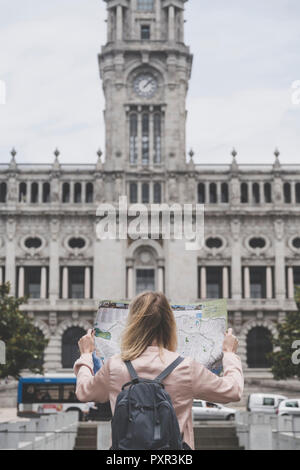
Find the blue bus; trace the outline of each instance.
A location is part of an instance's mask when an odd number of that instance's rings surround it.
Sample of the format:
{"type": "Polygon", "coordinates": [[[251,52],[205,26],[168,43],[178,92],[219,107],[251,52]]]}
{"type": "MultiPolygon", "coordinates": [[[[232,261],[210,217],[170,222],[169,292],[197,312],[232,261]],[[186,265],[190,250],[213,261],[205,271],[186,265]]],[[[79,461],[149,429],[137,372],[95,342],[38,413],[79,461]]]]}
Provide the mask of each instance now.
{"type": "Polygon", "coordinates": [[[66,375],[60,374],[47,375],[41,376],[24,377],[20,378],[18,385],[17,410],[17,415],[23,417],[33,417],[67,411],[78,411],[80,420],[85,420],[88,416],[89,410],[91,406],[88,404],[79,402],[75,394],[76,386],[76,377],[71,374],[66,375]]]}

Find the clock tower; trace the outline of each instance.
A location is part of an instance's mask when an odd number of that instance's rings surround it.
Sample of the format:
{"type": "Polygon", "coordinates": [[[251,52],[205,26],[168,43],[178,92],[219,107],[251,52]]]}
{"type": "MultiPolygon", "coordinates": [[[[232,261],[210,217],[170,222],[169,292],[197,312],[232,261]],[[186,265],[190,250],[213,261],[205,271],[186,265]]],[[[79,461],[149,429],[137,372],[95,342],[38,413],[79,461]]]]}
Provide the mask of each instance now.
{"type": "Polygon", "coordinates": [[[192,65],[192,56],[184,41],[184,5],[187,0],[104,0],[107,4],[108,15],[107,24],[107,42],[99,56],[100,71],[106,103],[105,114],[106,138],[106,158],[105,167],[106,171],[128,172],[153,171],[169,171],[184,170],[186,166],[186,98],[192,65]]]}

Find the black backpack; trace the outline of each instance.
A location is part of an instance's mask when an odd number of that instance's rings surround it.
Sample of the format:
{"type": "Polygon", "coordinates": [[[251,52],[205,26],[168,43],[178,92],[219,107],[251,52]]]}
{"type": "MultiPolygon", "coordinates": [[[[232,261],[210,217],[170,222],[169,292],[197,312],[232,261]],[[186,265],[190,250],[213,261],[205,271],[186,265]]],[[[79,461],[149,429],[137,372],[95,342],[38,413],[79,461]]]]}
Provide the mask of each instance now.
{"type": "Polygon", "coordinates": [[[170,396],[164,389],[163,381],[185,358],[179,357],[171,364],[157,377],[154,380],[139,378],[131,362],[127,361],[125,362],[131,377],[132,381],[123,385],[122,390],[117,398],[115,412],[112,421],[112,450],[158,450],[162,449],[179,450],[183,449],[183,444],[178,422],[170,396]]]}

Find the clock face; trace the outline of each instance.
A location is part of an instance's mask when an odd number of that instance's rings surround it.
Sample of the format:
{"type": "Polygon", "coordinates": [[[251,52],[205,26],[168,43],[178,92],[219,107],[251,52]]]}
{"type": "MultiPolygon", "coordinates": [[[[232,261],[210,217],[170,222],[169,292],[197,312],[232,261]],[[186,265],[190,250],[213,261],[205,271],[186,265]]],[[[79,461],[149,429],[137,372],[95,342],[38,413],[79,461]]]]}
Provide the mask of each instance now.
{"type": "Polygon", "coordinates": [[[150,98],[151,97],[156,93],[158,86],[157,80],[150,74],[140,74],[134,81],[134,89],[135,93],[142,97],[150,98]]]}

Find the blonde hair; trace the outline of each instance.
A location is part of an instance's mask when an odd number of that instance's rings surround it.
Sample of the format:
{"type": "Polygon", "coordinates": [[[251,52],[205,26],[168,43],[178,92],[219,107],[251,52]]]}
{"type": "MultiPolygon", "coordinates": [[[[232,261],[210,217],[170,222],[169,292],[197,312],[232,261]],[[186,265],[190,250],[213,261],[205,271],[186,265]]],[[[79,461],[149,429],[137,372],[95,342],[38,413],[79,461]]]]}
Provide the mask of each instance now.
{"type": "Polygon", "coordinates": [[[127,326],[122,336],[121,351],[122,360],[133,360],[140,356],[146,349],[154,343],[160,348],[160,352],[164,348],[169,350],[175,352],[177,348],[177,336],[176,323],[174,314],[166,297],[163,293],[145,292],[136,297],[131,303],[129,307],[129,313],[127,326]]]}

